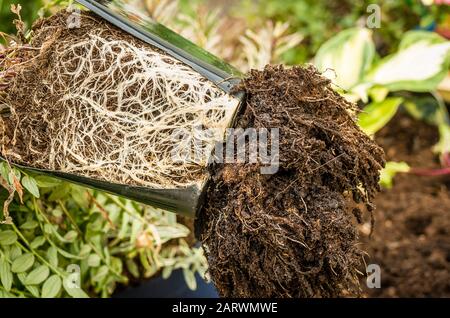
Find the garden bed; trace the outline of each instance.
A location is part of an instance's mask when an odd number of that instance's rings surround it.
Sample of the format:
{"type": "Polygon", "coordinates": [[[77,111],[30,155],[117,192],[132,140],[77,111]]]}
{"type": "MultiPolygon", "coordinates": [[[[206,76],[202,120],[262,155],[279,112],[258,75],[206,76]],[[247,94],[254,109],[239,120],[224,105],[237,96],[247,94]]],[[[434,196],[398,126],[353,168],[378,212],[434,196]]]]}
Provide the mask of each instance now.
{"type": "MultiPolygon", "coordinates": [[[[450,219],[448,214],[450,210],[450,180],[448,176],[436,177],[426,177],[407,174],[398,174],[395,179],[393,188],[382,192],[375,200],[376,209],[374,213],[376,221],[372,238],[364,237],[364,248],[369,254],[368,263],[375,263],[381,265],[381,289],[365,289],[369,297],[450,297],[450,219]]],[[[404,114],[399,114],[384,128],[377,135],[376,141],[385,149],[387,160],[398,161],[405,161],[415,167],[440,168],[438,157],[431,151],[432,147],[439,139],[437,128],[415,120],[404,114]]]]}

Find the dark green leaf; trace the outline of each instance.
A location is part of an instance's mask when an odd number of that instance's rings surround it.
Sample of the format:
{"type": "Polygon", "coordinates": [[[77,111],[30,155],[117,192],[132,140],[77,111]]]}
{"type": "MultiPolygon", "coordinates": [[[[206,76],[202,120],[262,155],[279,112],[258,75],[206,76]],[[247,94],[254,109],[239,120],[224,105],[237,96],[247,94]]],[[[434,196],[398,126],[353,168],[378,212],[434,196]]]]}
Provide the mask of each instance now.
{"type": "Polygon", "coordinates": [[[22,184],[24,188],[28,190],[31,194],[37,198],[41,197],[40,196],[39,189],[37,183],[35,179],[27,175],[22,178],[22,184]]]}
{"type": "Polygon", "coordinates": [[[22,251],[20,247],[16,245],[15,245],[11,247],[10,252],[10,260],[13,261],[21,255],[22,255],[22,251]]]}
{"type": "Polygon", "coordinates": [[[1,282],[5,290],[8,292],[12,289],[11,288],[13,280],[13,275],[11,271],[10,265],[7,260],[3,255],[0,259],[0,276],[1,282]]]}
{"type": "Polygon", "coordinates": [[[57,179],[45,176],[36,176],[35,179],[37,183],[38,187],[43,188],[49,188],[59,186],[61,183],[61,181],[57,179]]]}
{"type": "Polygon", "coordinates": [[[10,245],[14,244],[17,240],[17,236],[15,232],[11,230],[8,230],[0,232],[0,244],[3,245],[10,245]]]}
{"type": "Polygon", "coordinates": [[[31,221],[28,221],[24,223],[20,226],[21,229],[26,230],[30,230],[34,229],[39,226],[39,224],[38,222],[34,220],[29,220],[31,221]]]}

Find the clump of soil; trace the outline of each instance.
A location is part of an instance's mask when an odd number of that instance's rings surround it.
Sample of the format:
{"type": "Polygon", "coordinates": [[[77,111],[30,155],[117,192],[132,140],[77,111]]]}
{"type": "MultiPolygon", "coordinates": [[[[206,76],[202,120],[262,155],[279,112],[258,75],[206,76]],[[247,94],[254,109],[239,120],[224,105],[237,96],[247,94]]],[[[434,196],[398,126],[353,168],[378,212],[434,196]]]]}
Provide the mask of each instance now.
{"type": "Polygon", "coordinates": [[[362,260],[362,253],[358,246],[358,234],[353,220],[361,215],[355,203],[364,203],[372,210],[371,200],[378,190],[379,172],[384,163],[383,150],[359,129],[354,118],[355,107],[331,89],[331,82],[321,76],[313,66],[286,69],[281,66],[267,66],[264,71],[252,71],[238,88],[247,92],[247,100],[245,109],[238,122],[239,128],[280,128],[280,170],[274,175],[260,175],[260,165],[250,164],[218,164],[213,169],[213,179],[207,195],[207,202],[200,214],[197,223],[197,234],[205,246],[210,267],[210,274],[222,297],[328,297],[352,295],[358,292],[357,268],[362,260]]]}
{"type": "MultiPolygon", "coordinates": [[[[369,255],[366,262],[381,265],[381,289],[365,289],[367,295],[373,297],[450,297],[450,177],[426,177],[407,174],[400,174],[395,177],[393,188],[382,192],[374,201],[377,207],[375,212],[376,224],[372,237],[363,236],[364,247],[369,255]]],[[[439,168],[438,158],[432,151],[432,147],[438,140],[438,133],[436,128],[415,120],[404,114],[399,114],[382,130],[377,135],[376,141],[385,149],[388,160],[408,162],[412,167],[439,168]]]]}

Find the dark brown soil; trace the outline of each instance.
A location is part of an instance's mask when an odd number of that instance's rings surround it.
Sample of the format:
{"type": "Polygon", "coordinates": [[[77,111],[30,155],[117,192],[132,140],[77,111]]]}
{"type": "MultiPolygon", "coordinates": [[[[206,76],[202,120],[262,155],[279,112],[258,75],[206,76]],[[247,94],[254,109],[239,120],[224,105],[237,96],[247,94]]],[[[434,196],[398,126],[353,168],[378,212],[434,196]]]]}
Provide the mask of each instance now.
{"type": "Polygon", "coordinates": [[[280,128],[280,170],[275,175],[260,175],[260,165],[250,164],[219,164],[214,169],[214,177],[207,196],[207,202],[197,221],[197,234],[204,244],[210,266],[210,274],[222,297],[329,297],[358,294],[357,269],[362,259],[362,253],[358,247],[358,236],[354,221],[360,213],[354,206],[353,200],[364,203],[371,209],[371,199],[378,190],[379,171],[384,163],[383,151],[358,128],[350,112],[354,110],[353,106],[332,90],[329,81],[325,79],[312,67],[285,69],[280,66],[267,66],[264,71],[252,71],[240,88],[248,93],[246,108],[238,123],[238,127],[280,128]]]}
{"type": "MultiPolygon", "coordinates": [[[[394,186],[391,190],[385,190],[374,201],[376,207],[375,214],[376,224],[372,238],[364,237],[364,248],[369,254],[368,263],[375,263],[381,265],[381,288],[364,290],[371,297],[450,297],[450,177],[423,177],[406,174],[396,175],[394,186]]],[[[431,149],[438,140],[438,134],[435,128],[404,115],[399,115],[377,135],[377,141],[385,150],[388,160],[408,162],[412,167],[428,168],[439,167],[438,159],[431,149]]]]}

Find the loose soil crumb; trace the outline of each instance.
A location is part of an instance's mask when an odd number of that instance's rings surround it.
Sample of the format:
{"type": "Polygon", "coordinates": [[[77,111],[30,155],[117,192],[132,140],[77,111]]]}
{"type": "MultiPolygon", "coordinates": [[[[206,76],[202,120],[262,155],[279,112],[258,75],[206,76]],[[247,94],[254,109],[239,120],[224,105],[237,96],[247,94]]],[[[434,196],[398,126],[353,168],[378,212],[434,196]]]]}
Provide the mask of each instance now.
{"type": "Polygon", "coordinates": [[[358,294],[357,269],[362,259],[362,251],[357,247],[358,237],[354,221],[361,214],[354,203],[364,203],[372,210],[371,200],[378,189],[379,171],[384,164],[383,150],[360,130],[355,122],[354,107],[331,89],[331,83],[317,72],[313,66],[285,69],[281,66],[267,66],[264,71],[252,71],[239,88],[247,92],[246,108],[240,118],[237,126],[243,128],[280,128],[280,170],[275,175],[260,175],[260,165],[248,164],[219,164],[213,168],[213,179],[207,195],[207,202],[197,221],[197,234],[204,244],[210,266],[210,274],[222,297],[332,297],[358,294]]]}
{"type": "MultiPolygon", "coordinates": [[[[381,268],[381,288],[364,290],[369,297],[450,297],[450,177],[424,177],[402,174],[395,176],[393,188],[382,192],[374,201],[377,207],[375,212],[376,224],[372,237],[363,236],[363,249],[366,249],[369,255],[366,262],[379,264],[381,268]]],[[[398,114],[377,136],[376,140],[385,149],[388,160],[408,162],[412,167],[439,168],[438,157],[431,152],[432,147],[438,140],[438,133],[436,128],[415,120],[404,114],[398,114]]]]}

